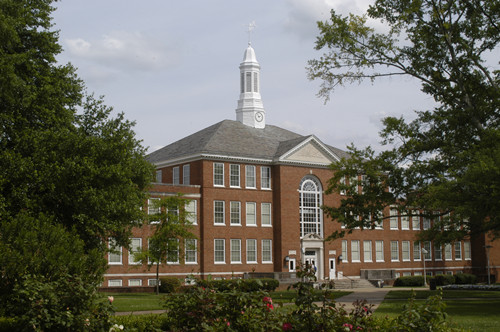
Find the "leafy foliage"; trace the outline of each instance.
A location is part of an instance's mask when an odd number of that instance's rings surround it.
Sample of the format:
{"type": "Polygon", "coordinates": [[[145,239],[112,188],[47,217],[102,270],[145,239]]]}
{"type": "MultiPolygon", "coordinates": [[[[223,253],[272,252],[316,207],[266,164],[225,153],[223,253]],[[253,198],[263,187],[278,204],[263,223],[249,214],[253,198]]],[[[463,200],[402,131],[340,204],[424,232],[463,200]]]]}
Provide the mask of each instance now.
{"type": "Polygon", "coordinates": [[[135,259],[148,264],[148,268],[152,268],[153,264],[156,268],[156,277],[157,283],[156,292],[159,293],[159,265],[168,261],[173,262],[180,262],[183,257],[183,249],[185,244],[180,242],[185,239],[194,239],[197,237],[190,231],[192,228],[192,224],[189,218],[189,213],[185,208],[189,200],[184,198],[180,195],[164,197],[153,201],[154,207],[159,213],[148,215],[153,229],[153,234],[149,239],[148,248],[134,254],[135,259]]]}
{"type": "Polygon", "coordinates": [[[257,291],[261,290],[269,292],[274,291],[279,285],[279,281],[275,279],[264,278],[260,279],[245,279],[241,280],[237,279],[233,280],[196,280],[197,285],[201,287],[213,289],[216,291],[224,291],[237,288],[239,291],[246,292],[250,292],[257,291]]]}
{"type": "Polygon", "coordinates": [[[363,225],[367,229],[374,224],[369,215],[397,202],[403,215],[416,208],[421,209],[427,217],[435,219],[433,227],[422,234],[422,239],[434,239],[441,242],[451,242],[469,235],[482,234],[491,231],[497,236],[500,229],[500,87],[500,71],[494,55],[499,50],[500,20],[500,2],[495,0],[457,1],[453,0],[433,1],[377,0],[368,10],[367,15],[343,17],[332,11],[330,22],[318,22],[320,33],[316,48],[328,50],[323,56],[309,62],[309,75],[311,79],[321,79],[323,83],[319,95],[326,97],[338,86],[369,79],[373,81],[384,76],[407,75],[420,81],[422,90],[434,99],[436,106],[433,110],[418,111],[416,119],[408,123],[402,118],[389,117],[383,120],[382,140],[388,149],[376,155],[371,148],[360,149],[351,146],[352,159],[334,163],[331,168],[336,172],[330,183],[328,192],[344,190],[343,179],[360,174],[367,175],[362,182],[363,191],[352,191],[339,207],[332,207],[326,212],[345,224],[347,231],[363,225]],[[367,17],[383,22],[389,32],[381,33],[367,25],[367,17]]]}

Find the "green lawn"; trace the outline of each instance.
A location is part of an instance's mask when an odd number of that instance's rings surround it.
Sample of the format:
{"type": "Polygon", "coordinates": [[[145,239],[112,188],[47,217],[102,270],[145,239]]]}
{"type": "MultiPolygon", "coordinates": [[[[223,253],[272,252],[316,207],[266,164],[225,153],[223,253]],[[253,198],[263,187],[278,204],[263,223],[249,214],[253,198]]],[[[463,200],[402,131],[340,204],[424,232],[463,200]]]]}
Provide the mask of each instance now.
{"type": "MultiPolygon", "coordinates": [[[[500,292],[492,291],[456,291],[448,290],[443,292],[443,298],[447,306],[445,311],[449,315],[448,319],[455,327],[475,331],[500,331],[500,316],[499,312],[500,304],[500,292]]],[[[383,317],[387,316],[394,317],[401,313],[402,306],[410,296],[411,291],[391,291],[387,295],[384,301],[378,308],[375,313],[376,316],[383,317]]],[[[421,301],[431,295],[438,293],[438,291],[420,291],[416,290],[416,298],[421,301]]]]}
{"type": "MultiPolygon", "coordinates": [[[[162,301],[165,296],[168,296],[168,294],[155,295],[154,293],[104,293],[105,297],[112,295],[114,297],[113,308],[115,312],[141,311],[158,310],[163,310],[162,301]]],[[[272,292],[270,294],[276,304],[283,303],[291,303],[296,293],[293,291],[278,291],[272,292]]],[[[330,298],[335,299],[351,293],[352,292],[336,291],[330,291],[330,298]]],[[[318,290],[318,301],[320,301],[320,293],[318,290]]]]}

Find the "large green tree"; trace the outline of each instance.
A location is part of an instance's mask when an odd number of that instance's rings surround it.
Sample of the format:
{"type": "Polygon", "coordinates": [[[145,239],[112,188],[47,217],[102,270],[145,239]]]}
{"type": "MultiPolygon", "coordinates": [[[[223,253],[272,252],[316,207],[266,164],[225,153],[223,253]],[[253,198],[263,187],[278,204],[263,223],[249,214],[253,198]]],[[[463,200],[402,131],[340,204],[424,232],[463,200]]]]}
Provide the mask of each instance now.
{"type": "Polygon", "coordinates": [[[124,119],[123,113],[112,117],[112,109],[104,105],[103,100],[86,94],[84,85],[71,65],[58,65],[55,56],[61,52],[57,31],[52,30],[51,15],[54,9],[52,0],[0,0],[0,264],[0,315],[17,317],[25,330],[81,330],[86,319],[103,322],[103,329],[107,322],[95,305],[95,291],[102,279],[106,266],[103,259],[108,238],[113,238],[121,245],[128,245],[131,228],[143,219],[141,208],[146,198],[145,190],[152,179],[153,167],[144,159],[145,151],[133,133],[133,123],[124,119]],[[34,298],[37,303],[28,303],[34,298]]]}
{"type": "MultiPolygon", "coordinates": [[[[500,33],[500,0],[376,0],[364,16],[349,15],[345,17],[332,10],[330,21],[317,23],[321,32],[315,48],[326,51],[322,56],[309,62],[309,78],[323,80],[319,95],[326,98],[336,87],[368,79],[373,81],[386,76],[406,75],[420,81],[422,91],[432,97],[436,103],[436,108],[416,111],[416,120],[408,122],[403,118],[388,117],[383,120],[382,143],[386,146],[384,152],[376,153],[370,148],[359,149],[351,145],[352,157],[333,164],[334,175],[329,184],[328,192],[348,191],[340,206],[325,207],[328,214],[346,225],[348,231],[358,227],[373,227],[380,219],[378,212],[397,201],[403,214],[418,208],[435,221],[432,229],[422,233],[422,238],[448,242],[469,235],[491,232],[498,236],[500,231],[500,75],[498,64],[500,33]],[[383,22],[387,32],[380,32],[367,25],[368,18],[383,22]]],[[[332,236],[342,236],[342,232],[332,236]]]]}

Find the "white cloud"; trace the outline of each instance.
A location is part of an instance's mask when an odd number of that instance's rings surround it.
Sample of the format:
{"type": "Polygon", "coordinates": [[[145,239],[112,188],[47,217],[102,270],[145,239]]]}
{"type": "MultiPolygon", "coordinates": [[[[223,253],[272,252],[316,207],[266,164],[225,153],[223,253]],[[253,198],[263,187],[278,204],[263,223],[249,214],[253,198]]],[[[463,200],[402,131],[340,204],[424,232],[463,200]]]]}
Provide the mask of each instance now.
{"type": "Polygon", "coordinates": [[[86,40],[82,38],[66,39],[65,42],[66,49],[72,56],[94,62],[94,64],[117,68],[128,71],[130,70],[143,71],[153,71],[164,68],[172,62],[172,55],[162,43],[147,37],[138,32],[132,33],[121,31],[114,31],[103,36],[98,40],[86,40]]]}

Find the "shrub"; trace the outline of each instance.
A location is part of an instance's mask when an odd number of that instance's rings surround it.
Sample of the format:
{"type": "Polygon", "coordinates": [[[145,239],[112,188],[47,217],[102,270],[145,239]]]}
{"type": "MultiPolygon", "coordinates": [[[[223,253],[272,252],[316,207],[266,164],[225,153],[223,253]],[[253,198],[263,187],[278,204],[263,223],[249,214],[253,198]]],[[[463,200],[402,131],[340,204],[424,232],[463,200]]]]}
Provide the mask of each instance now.
{"type": "Polygon", "coordinates": [[[434,277],[435,283],[436,281],[436,286],[442,286],[452,284],[456,283],[455,282],[455,277],[452,275],[437,275],[434,277]]]}
{"type": "Polygon", "coordinates": [[[164,278],[160,278],[160,284],[159,289],[160,293],[173,293],[177,291],[181,286],[181,282],[179,279],[171,277],[166,277],[164,278]]]}
{"type": "Polygon", "coordinates": [[[397,278],[394,283],[395,288],[396,287],[404,287],[423,286],[424,284],[424,277],[422,276],[402,276],[404,277],[397,278]]]}
{"type": "Polygon", "coordinates": [[[198,286],[215,290],[220,292],[224,292],[234,290],[238,290],[242,292],[269,291],[267,292],[274,291],[279,285],[279,281],[274,279],[266,278],[262,279],[241,279],[219,280],[198,280],[197,283],[198,286]]]}
{"type": "Polygon", "coordinates": [[[464,273],[460,273],[455,275],[455,283],[458,284],[474,284],[477,282],[477,278],[475,275],[471,274],[464,273]]]}
{"type": "Polygon", "coordinates": [[[169,330],[169,320],[167,315],[159,314],[149,314],[145,315],[136,315],[120,316],[116,316],[112,318],[112,323],[119,325],[123,325],[127,331],[144,332],[158,332],[162,331],[169,330]]]}

